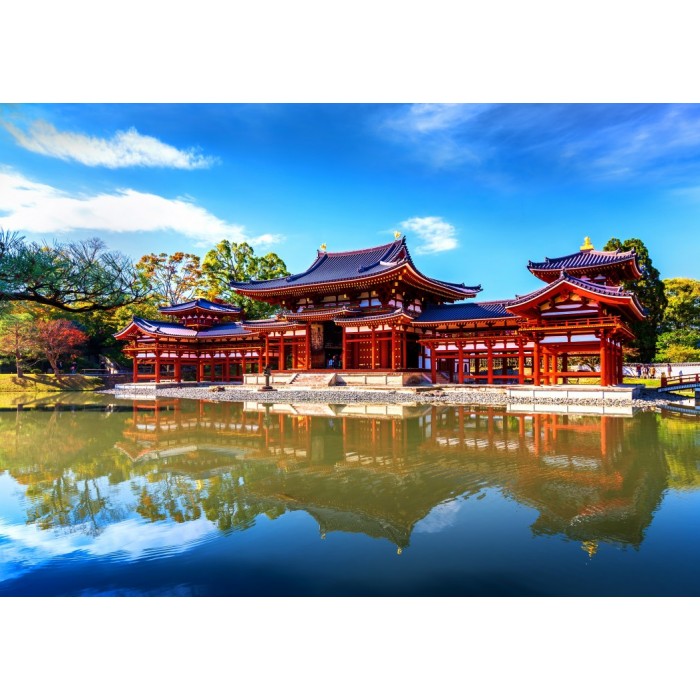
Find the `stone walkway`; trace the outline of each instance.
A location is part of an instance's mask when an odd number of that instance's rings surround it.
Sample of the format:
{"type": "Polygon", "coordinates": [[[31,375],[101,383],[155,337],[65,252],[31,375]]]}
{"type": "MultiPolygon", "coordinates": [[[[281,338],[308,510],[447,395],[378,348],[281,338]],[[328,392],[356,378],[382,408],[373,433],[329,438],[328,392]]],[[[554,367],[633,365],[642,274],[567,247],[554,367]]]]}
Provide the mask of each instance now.
{"type": "MultiPolygon", "coordinates": [[[[269,403],[384,404],[449,404],[502,406],[518,404],[533,404],[532,398],[508,398],[502,390],[490,391],[486,388],[478,390],[453,388],[446,390],[437,387],[427,391],[362,389],[332,386],[327,388],[307,389],[280,388],[274,391],[264,392],[239,386],[223,385],[192,387],[183,385],[166,388],[158,387],[157,397],[196,399],[221,402],[253,401],[269,403]]],[[[559,398],[538,398],[536,402],[538,406],[570,405],[611,407],[632,405],[636,409],[657,409],[671,403],[668,397],[655,391],[643,390],[638,398],[630,400],[628,393],[621,398],[598,398],[570,400],[559,398]]],[[[131,398],[130,395],[116,393],[117,397],[131,398]]],[[[115,394],[114,390],[105,393],[115,394]]]]}

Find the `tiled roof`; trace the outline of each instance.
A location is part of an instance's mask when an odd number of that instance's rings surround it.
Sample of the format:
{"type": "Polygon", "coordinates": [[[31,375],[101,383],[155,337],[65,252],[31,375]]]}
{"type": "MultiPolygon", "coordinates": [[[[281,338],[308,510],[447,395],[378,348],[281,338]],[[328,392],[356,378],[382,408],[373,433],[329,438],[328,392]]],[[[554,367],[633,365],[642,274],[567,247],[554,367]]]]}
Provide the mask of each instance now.
{"type": "Polygon", "coordinates": [[[414,315],[400,307],[393,310],[377,314],[364,314],[352,316],[340,316],[334,319],[337,325],[368,325],[398,318],[406,318],[413,321],[414,315]]]}
{"type": "Polygon", "coordinates": [[[246,330],[250,331],[267,330],[281,330],[302,328],[304,326],[299,323],[292,320],[280,320],[276,318],[272,318],[270,319],[266,319],[251,321],[243,321],[242,324],[246,330]]]}
{"type": "Polygon", "coordinates": [[[178,313],[195,309],[219,313],[228,313],[232,314],[241,312],[241,308],[235,305],[213,302],[202,298],[198,298],[193,300],[170,306],[159,308],[160,313],[168,314],[169,313],[178,313]]]}
{"type": "Polygon", "coordinates": [[[311,308],[296,312],[289,311],[279,313],[278,317],[288,321],[300,320],[304,320],[308,318],[326,318],[331,319],[337,316],[342,316],[348,313],[356,312],[361,310],[359,306],[340,306],[324,308],[325,307],[311,308]]]}
{"type": "Polygon", "coordinates": [[[425,323],[436,323],[485,320],[507,318],[513,318],[513,314],[509,313],[505,307],[506,301],[449,304],[427,307],[414,322],[418,324],[425,323]]]}
{"type": "MultiPolygon", "coordinates": [[[[316,260],[305,272],[278,279],[231,283],[233,288],[244,293],[248,291],[283,290],[288,287],[319,284],[376,276],[406,263],[410,263],[415,268],[405,243],[405,237],[390,244],[361,250],[333,253],[319,252],[316,260]]],[[[465,285],[432,280],[436,283],[450,288],[460,293],[473,294],[481,290],[480,286],[469,287],[465,285]]]]}
{"type": "Polygon", "coordinates": [[[617,298],[630,300],[639,313],[641,317],[645,316],[646,312],[634,293],[627,291],[621,286],[610,286],[597,284],[589,281],[584,281],[576,277],[570,275],[563,271],[557,279],[540,289],[525,295],[519,296],[505,303],[506,307],[515,307],[531,300],[547,294],[557,286],[565,282],[584,290],[609,298],[617,298]]]}
{"type": "Polygon", "coordinates": [[[195,338],[197,335],[197,331],[177,323],[159,322],[150,321],[137,317],[133,317],[133,323],[139,328],[148,333],[174,336],[195,338]]]}
{"type": "Polygon", "coordinates": [[[246,335],[250,333],[243,327],[241,323],[229,323],[227,324],[220,324],[204,330],[198,331],[197,336],[199,338],[219,337],[223,336],[242,335],[246,335]]]}
{"type": "Polygon", "coordinates": [[[561,272],[560,276],[554,281],[543,287],[528,294],[516,296],[515,299],[505,302],[506,306],[517,305],[546,293],[552,288],[559,284],[563,281],[567,281],[583,289],[606,296],[623,297],[631,297],[633,294],[624,290],[622,286],[612,286],[602,285],[582,280],[576,277],[570,275],[565,272],[561,272]]]}
{"type": "Polygon", "coordinates": [[[206,330],[197,331],[177,323],[153,322],[137,317],[133,317],[133,323],[140,329],[150,334],[184,338],[206,338],[239,335],[245,335],[249,332],[239,323],[222,324],[206,330]]]}
{"type": "Polygon", "coordinates": [[[580,269],[597,267],[623,263],[629,261],[636,260],[636,253],[634,250],[622,252],[618,250],[616,251],[603,251],[592,250],[588,251],[579,251],[569,255],[556,258],[545,258],[545,262],[536,262],[528,261],[528,270],[550,270],[554,271],[570,269],[580,269]]]}

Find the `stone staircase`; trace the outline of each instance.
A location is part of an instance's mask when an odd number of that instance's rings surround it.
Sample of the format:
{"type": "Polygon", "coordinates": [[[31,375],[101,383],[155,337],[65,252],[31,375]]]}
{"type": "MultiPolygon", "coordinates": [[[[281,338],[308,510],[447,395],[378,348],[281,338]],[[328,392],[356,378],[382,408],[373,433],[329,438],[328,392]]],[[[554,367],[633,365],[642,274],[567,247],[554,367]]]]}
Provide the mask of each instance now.
{"type": "Polygon", "coordinates": [[[320,373],[316,374],[305,372],[296,375],[290,383],[290,386],[297,388],[310,387],[308,388],[325,387],[335,385],[336,375],[335,373],[320,373]]]}
{"type": "MultiPolygon", "coordinates": [[[[450,384],[449,377],[445,372],[438,371],[436,374],[436,385],[443,384],[450,384]]],[[[427,372],[422,374],[427,384],[432,384],[430,372],[427,372]]]]}

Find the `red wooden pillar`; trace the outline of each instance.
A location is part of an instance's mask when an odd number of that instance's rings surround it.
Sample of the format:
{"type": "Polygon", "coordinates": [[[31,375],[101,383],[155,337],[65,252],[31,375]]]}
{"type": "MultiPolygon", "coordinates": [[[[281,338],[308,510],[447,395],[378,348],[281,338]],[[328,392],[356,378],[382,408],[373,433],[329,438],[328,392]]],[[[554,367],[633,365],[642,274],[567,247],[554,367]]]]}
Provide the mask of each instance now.
{"type": "Polygon", "coordinates": [[[310,334],[311,336],[310,328],[310,324],[306,324],[305,350],[306,353],[305,368],[307,370],[311,369],[311,355],[310,334]]]}
{"type": "Polygon", "coordinates": [[[486,341],[487,349],[487,384],[493,384],[493,344],[491,340],[486,341]]]}
{"type": "Polygon", "coordinates": [[[534,385],[541,385],[540,358],[540,350],[539,339],[535,337],[534,341],[533,352],[533,374],[534,378],[533,381],[534,385]]]}
{"type": "Polygon", "coordinates": [[[158,383],[160,382],[160,351],[157,343],[156,342],[155,351],[155,382],[158,383]]]}
{"type": "Polygon", "coordinates": [[[180,384],[181,381],[181,355],[180,351],[176,351],[176,355],[174,369],[175,381],[180,384]]]}
{"type": "MultiPolygon", "coordinates": [[[[562,372],[568,372],[568,353],[563,353],[562,358],[562,372]]],[[[563,377],[563,382],[564,384],[568,384],[568,377],[563,377]]]]}
{"type": "Polygon", "coordinates": [[[464,361],[463,344],[458,342],[458,382],[460,385],[464,383],[464,361]]]}
{"type": "Polygon", "coordinates": [[[135,353],[132,359],[133,359],[132,380],[133,384],[138,382],[138,371],[137,354],[135,353]]]}
{"type": "Polygon", "coordinates": [[[390,362],[390,367],[393,372],[396,368],[396,330],[395,326],[391,327],[390,352],[391,357],[390,362]]]}
{"type": "Polygon", "coordinates": [[[375,369],[376,361],[376,331],[375,327],[372,327],[371,332],[371,362],[370,369],[373,370],[375,369]]]}
{"type": "Polygon", "coordinates": [[[265,334],[265,367],[269,366],[270,361],[269,354],[269,334],[265,334]]]}
{"type": "Polygon", "coordinates": [[[518,383],[523,385],[524,381],[525,359],[523,343],[522,339],[519,339],[518,342],[518,383]]]}
{"type": "Polygon", "coordinates": [[[342,345],[340,363],[342,368],[347,369],[349,365],[348,361],[347,350],[347,346],[346,327],[342,325],[341,329],[342,339],[342,345]]]}
{"type": "Polygon", "coordinates": [[[278,365],[278,370],[282,372],[285,368],[284,347],[284,331],[280,331],[280,347],[279,349],[280,357],[278,365]]]}
{"type": "Polygon", "coordinates": [[[401,360],[400,364],[401,368],[406,369],[408,368],[407,355],[407,332],[406,327],[402,327],[402,349],[401,360]]]}
{"type": "Polygon", "coordinates": [[[216,377],[215,370],[215,351],[212,350],[209,354],[210,354],[210,381],[214,382],[216,377]]]}
{"type": "Polygon", "coordinates": [[[437,367],[436,348],[436,344],[429,345],[430,351],[431,375],[431,383],[436,385],[437,381],[437,367]]]}
{"type": "Polygon", "coordinates": [[[623,367],[623,350],[621,340],[618,344],[618,383],[622,384],[624,380],[623,367]]]}
{"type": "Polygon", "coordinates": [[[604,334],[601,332],[600,347],[600,386],[607,386],[608,370],[607,345],[607,341],[604,334]]]}

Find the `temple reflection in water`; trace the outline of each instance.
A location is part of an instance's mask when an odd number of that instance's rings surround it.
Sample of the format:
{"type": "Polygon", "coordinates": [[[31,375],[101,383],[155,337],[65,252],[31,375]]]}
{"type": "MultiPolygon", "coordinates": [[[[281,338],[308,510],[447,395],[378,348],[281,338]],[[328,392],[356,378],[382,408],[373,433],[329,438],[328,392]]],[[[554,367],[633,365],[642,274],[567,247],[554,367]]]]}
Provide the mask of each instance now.
{"type": "Polygon", "coordinates": [[[592,554],[599,541],[638,546],[667,485],[666,461],[654,437],[658,418],[652,414],[631,420],[609,416],[509,415],[502,410],[430,406],[386,406],[199,403],[194,411],[175,400],[168,402],[135,402],[116,446],[130,461],[133,468],[149,468],[149,480],[143,487],[139,511],[151,518],[173,517],[179,520],[197,516],[200,509],[221,528],[250,527],[261,513],[273,517],[292,510],[307,511],[318,523],[322,537],[329,531],[357,532],[393,541],[400,551],[408,546],[413,528],[437,506],[455,499],[481,496],[493,488],[540,513],[530,528],[536,535],[562,535],[580,542],[592,554]],[[176,498],[170,482],[164,490],[162,479],[174,474],[188,478],[175,480],[177,487],[195,486],[176,498]],[[173,508],[175,503],[190,503],[189,509],[173,508]]]}

